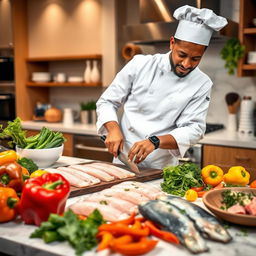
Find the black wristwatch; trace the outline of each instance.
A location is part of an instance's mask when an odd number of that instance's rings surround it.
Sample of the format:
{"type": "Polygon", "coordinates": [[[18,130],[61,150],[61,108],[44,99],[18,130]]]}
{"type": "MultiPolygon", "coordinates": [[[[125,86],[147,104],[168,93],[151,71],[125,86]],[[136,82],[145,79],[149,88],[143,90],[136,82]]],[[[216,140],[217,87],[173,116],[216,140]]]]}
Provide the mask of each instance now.
{"type": "Polygon", "coordinates": [[[154,136],[151,136],[147,138],[151,141],[150,142],[155,146],[155,150],[156,149],[159,147],[160,141],[158,137],[154,136]]]}

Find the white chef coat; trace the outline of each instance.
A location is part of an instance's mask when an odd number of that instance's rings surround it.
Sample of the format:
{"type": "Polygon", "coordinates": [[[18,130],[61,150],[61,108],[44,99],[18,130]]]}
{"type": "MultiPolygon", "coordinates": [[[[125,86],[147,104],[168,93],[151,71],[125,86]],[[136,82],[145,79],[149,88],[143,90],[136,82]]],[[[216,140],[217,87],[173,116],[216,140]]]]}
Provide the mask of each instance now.
{"type": "MultiPolygon", "coordinates": [[[[208,76],[201,71],[198,67],[186,76],[181,78],[176,75],[172,71],[168,52],[167,54],[144,55],[137,55],[131,60],[126,65],[116,76],[111,84],[102,95],[97,102],[97,128],[99,134],[108,134],[103,124],[109,121],[114,121],[118,122],[117,109],[122,105],[125,107],[120,126],[125,138],[124,145],[124,153],[127,153],[131,147],[135,142],[143,140],[149,136],[155,135],[157,136],[171,134],[175,139],[178,145],[178,149],[174,150],[158,149],[153,151],[139,166],[160,169],[168,165],[176,165],[178,162],[177,158],[183,156],[188,148],[199,140],[203,136],[205,129],[205,121],[209,104],[212,82],[208,76]]],[[[116,158],[113,162],[120,163],[116,158]]]]}

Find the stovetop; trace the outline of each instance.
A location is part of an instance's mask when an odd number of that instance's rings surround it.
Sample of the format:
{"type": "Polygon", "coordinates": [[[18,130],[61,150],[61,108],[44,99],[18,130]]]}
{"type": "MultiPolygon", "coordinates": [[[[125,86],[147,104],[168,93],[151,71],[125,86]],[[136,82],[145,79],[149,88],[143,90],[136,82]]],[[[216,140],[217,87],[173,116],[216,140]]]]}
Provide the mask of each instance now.
{"type": "Polygon", "coordinates": [[[224,125],[223,124],[211,123],[206,123],[206,129],[205,134],[216,131],[222,129],[224,129],[224,125]]]}

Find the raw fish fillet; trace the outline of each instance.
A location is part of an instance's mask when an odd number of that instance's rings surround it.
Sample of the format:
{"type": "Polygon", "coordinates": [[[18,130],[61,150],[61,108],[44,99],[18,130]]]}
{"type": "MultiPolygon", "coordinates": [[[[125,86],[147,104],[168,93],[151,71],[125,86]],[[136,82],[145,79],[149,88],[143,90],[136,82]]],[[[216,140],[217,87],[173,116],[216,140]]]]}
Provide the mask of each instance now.
{"type": "Polygon", "coordinates": [[[89,166],[81,165],[71,165],[70,167],[84,172],[97,178],[103,181],[111,181],[115,179],[115,177],[110,175],[107,173],[95,168],[89,166]]]}
{"type": "Polygon", "coordinates": [[[104,219],[108,221],[115,221],[125,216],[124,215],[121,211],[120,211],[115,208],[108,205],[103,205],[96,202],[80,201],[76,203],[75,203],[69,207],[72,210],[77,214],[79,214],[87,216],[91,213],[96,209],[98,209],[101,213],[102,214],[104,219]]]}
{"type": "Polygon", "coordinates": [[[86,198],[85,201],[97,202],[104,205],[109,205],[121,211],[121,212],[131,214],[129,213],[136,212],[137,214],[138,209],[136,205],[128,201],[118,198],[111,196],[106,196],[102,194],[98,193],[86,198]]]}
{"type": "Polygon", "coordinates": [[[73,175],[74,175],[80,179],[85,180],[83,181],[89,182],[90,185],[96,184],[101,182],[100,179],[96,178],[95,177],[88,174],[79,170],[69,167],[59,167],[56,169],[58,169],[62,171],[68,172],[73,175]]]}
{"type": "Polygon", "coordinates": [[[49,168],[45,170],[51,173],[56,173],[60,174],[69,181],[72,186],[78,187],[80,188],[89,186],[89,183],[80,179],[77,177],[67,172],[51,168],[49,168]]]}
{"type": "Polygon", "coordinates": [[[118,179],[124,179],[130,177],[130,176],[126,174],[128,173],[122,172],[113,168],[111,168],[111,165],[107,166],[103,166],[98,164],[99,163],[93,163],[89,164],[86,164],[86,166],[90,166],[105,172],[112,176],[113,176],[118,179]]]}
{"type": "Polygon", "coordinates": [[[145,183],[134,181],[127,181],[120,183],[126,185],[131,185],[142,188],[149,189],[152,191],[150,192],[159,193],[163,193],[160,188],[158,188],[151,184],[145,183]]]}
{"type": "Polygon", "coordinates": [[[131,183],[132,184],[125,184],[122,183],[115,185],[111,188],[117,188],[130,189],[128,190],[136,192],[146,197],[151,200],[153,200],[162,195],[164,195],[164,193],[162,192],[154,192],[149,188],[144,187],[140,187],[131,183]]]}
{"type": "Polygon", "coordinates": [[[111,164],[104,163],[98,162],[100,163],[92,163],[89,165],[93,165],[98,168],[102,168],[105,171],[109,172],[109,174],[113,175],[117,173],[122,174],[120,175],[125,175],[127,177],[131,177],[135,176],[135,173],[129,171],[119,167],[115,166],[111,164]],[[111,174],[112,173],[114,174],[111,174]]]}
{"type": "Polygon", "coordinates": [[[148,198],[136,192],[130,191],[129,189],[121,188],[111,188],[101,191],[100,193],[104,195],[111,196],[122,199],[122,200],[126,200],[134,204],[138,205],[138,204],[149,200],[148,198]]]}

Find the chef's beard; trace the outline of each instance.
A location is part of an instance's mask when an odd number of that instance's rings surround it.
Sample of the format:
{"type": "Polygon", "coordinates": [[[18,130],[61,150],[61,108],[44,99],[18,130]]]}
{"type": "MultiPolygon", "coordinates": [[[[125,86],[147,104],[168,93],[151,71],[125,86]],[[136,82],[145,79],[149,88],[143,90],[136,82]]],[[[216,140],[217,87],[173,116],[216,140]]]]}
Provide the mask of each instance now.
{"type": "Polygon", "coordinates": [[[172,56],[170,54],[170,62],[172,69],[175,74],[176,75],[181,78],[184,77],[185,77],[195,69],[197,67],[185,69],[181,64],[177,64],[175,65],[172,60],[172,56]],[[176,71],[177,66],[178,67],[180,67],[184,69],[190,71],[186,73],[180,73],[176,71]]]}

